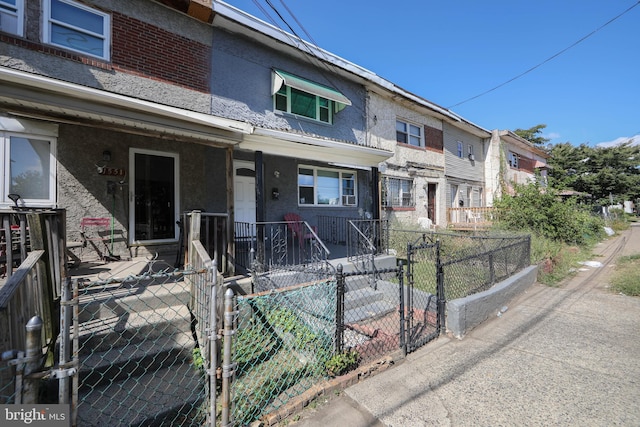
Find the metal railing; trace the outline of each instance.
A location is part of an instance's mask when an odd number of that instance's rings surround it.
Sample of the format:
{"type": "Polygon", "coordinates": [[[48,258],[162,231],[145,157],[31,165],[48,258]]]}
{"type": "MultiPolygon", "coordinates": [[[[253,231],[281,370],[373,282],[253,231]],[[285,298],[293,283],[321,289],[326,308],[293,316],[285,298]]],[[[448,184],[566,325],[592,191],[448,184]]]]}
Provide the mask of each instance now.
{"type": "Polygon", "coordinates": [[[318,229],[318,236],[324,241],[328,243],[342,245],[346,245],[349,231],[349,221],[361,219],[356,217],[348,217],[330,216],[320,215],[317,217],[318,229]]]}
{"type": "Polygon", "coordinates": [[[348,221],[349,227],[347,239],[347,251],[349,260],[360,260],[364,257],[369,257],[388,253],[389,232],[387,220],[373,220],[353,219],[348,221]]]}
{"type": "Polygon", "coordinates": [[[295,226],[290,222],[283,222],[235,223],[235,261],[236,265],[249,271],[263,272],[275,268],[288,266],[318,264],[326,263],[330,255],[330,251],[319,236],[315,228],[310,226],[306,221],[296,222],[295,226]]]}

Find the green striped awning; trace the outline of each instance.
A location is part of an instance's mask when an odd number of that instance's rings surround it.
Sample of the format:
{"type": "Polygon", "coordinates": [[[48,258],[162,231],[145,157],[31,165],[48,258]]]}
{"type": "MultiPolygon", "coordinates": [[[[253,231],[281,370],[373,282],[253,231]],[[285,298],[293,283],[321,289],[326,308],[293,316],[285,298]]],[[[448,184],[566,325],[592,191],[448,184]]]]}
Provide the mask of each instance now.
{"type": "Polygon", "coordinates": [[[328,99],[347,106],[351,106],[352,104],[348,98],[338,91],[329,87],[325,86],[279,70],[273,70],[273,76],[272,95],[278,92],[281,88],[284,85],[321,97],[328,99]]]}

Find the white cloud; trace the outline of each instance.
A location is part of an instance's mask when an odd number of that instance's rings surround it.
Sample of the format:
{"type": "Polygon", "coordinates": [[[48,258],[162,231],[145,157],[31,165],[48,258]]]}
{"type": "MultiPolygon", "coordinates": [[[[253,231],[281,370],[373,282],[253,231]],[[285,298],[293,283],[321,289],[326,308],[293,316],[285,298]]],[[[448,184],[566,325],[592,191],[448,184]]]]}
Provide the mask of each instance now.
{"type": "Polygon", "coordinates": [[[543,135],[543,137],[548,139],[551,140],[556,139],[560,137],[560,135],[559,133],[551,132],[553,133],[548,133],[550,134],[543,135]]]}
{"type": "Polygon", "coordinates": [[[606,148],[616,146],[631,140],[632,141],[632,145],[636,145],[640,144],[640,135],[634,135],[636,136],[628,137],[620,137],[612,141],[604,142],[597,143],[596,146],[606,148]]]}

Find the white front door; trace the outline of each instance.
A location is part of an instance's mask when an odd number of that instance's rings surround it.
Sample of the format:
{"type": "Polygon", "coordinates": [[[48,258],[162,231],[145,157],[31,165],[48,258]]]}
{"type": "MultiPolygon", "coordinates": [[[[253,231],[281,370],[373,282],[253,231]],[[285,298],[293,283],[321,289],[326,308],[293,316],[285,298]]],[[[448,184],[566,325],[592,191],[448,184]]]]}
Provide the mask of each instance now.
{"type": "Polygon", "coordinates": [[[234,192],[235,222],[240,222],[254,224],[256,220],[256,205],[255,182],[255,168],[253,163],[248,162],[234,161],[234,192]]]}

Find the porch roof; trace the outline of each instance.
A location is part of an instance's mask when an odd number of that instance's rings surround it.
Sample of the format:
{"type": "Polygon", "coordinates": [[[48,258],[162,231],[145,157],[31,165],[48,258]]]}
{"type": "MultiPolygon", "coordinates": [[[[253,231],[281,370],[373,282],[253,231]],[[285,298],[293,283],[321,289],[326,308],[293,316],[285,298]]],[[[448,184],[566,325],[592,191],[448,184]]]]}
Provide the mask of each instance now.
{"type": "Polygon", "coordinates": [[[231,145],[239,143],[243,135],[252,132],[252,126],[246,123],[139,99],[4,67],[0,67],[0,105],[15,114],[48,120],[79,124],[89,124],[118,129],[132,133],[191,140],[204,143],[219,145],[231,145]]]}
{"type": "Polygon", "coordinates": [[[263,153],[310,160],[318,160],[357,167],[376,167],[380,163],[393,156],[394,152],[386,150],[313,136],[278,130],[262,128],[254,128],[253,134],[245,135],[243,140],[237,147],[253,151],[262,151],[263,153]]]}

